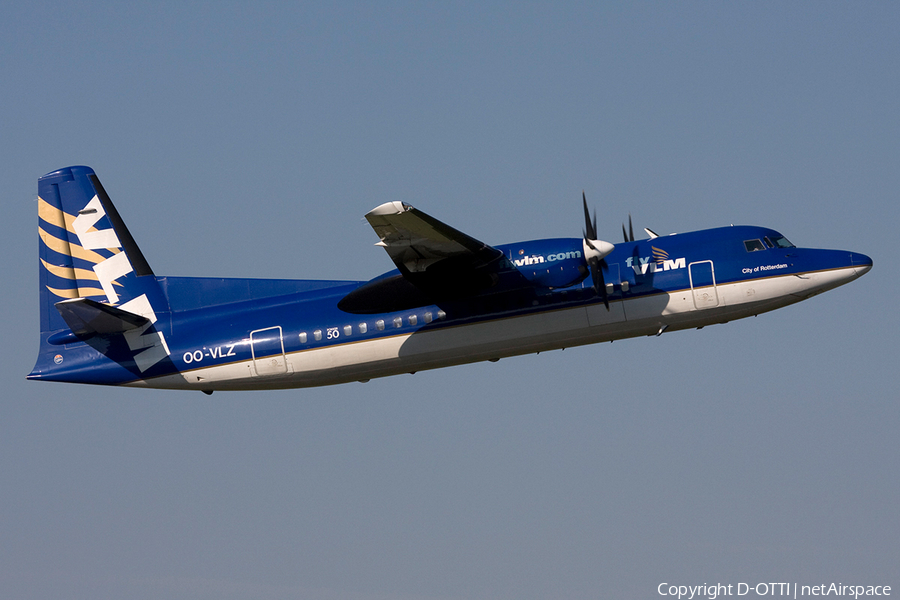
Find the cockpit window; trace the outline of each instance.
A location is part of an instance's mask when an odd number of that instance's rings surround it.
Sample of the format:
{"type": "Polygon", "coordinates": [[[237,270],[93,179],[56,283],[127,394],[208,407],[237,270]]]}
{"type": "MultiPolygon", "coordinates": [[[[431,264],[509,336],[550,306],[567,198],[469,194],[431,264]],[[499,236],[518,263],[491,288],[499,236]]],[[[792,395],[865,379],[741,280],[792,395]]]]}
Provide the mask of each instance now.
{"type": "Polygon", "coordinates": [[[779,248],[796,248],[793,244],[783,236],[770,236],[766,238],[767,243],[768,242],[779,248]]]}
{"type": "Polygon", "coordinates": [[[744,241],[745,249],[749,252],[761,251],[766,249],[764,245],[761,240],[757,239],[744,241]]]}

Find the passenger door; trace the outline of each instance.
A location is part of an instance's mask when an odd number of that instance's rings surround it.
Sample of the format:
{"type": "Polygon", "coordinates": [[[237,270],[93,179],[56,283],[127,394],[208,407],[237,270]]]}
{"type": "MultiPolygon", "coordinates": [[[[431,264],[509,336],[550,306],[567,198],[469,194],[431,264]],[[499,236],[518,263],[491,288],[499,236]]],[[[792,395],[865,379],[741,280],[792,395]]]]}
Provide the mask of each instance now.
{"type": "Polygon", "coordinates": [[[700,261],[689,264],[689,273],[694,305],[697,310],[712,308],[719,305],[719,301],[716,286],[714,266],[711,260],[700,261]]]}
{"type": "Polygon", "coordinates": [[[286,374],[288,370],[283,341],[282,330],[281,326],[275,326],[250,332],[251,349],[255,376],[268,376],[286,374]]]}

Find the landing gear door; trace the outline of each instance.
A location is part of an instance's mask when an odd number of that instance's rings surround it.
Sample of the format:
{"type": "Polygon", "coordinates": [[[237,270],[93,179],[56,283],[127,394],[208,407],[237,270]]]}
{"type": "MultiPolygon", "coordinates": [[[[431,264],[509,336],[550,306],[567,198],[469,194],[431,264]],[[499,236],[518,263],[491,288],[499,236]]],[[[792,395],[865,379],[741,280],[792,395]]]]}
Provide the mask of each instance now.
{"type": "Polygon", "coordinates": [[[250,332],[251,350],[253,361],[253,376],[265,376],[282,375],[288,373],[288,367],[285,355],[282,332],[282,328],[278,326],[267,328],[250,332]]]}
{"type": "Polygon", "coordinates": [[[689,273],[694,305],[698,310],[716,307],[719,303],[715,279],[714,265],[710,259],[706,261],[700,261],[689,264],[689,273]]]}

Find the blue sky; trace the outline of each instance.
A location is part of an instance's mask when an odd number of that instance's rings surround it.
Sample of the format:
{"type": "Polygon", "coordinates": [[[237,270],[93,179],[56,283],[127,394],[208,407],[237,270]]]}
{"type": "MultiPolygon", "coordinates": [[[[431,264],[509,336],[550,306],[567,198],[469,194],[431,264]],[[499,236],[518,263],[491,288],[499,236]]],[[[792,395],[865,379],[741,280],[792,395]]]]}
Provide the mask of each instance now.
{"type": "Polygon", "coordinates": [[[657,597],[657,585],[777,581],[900,586],[900,473],[895,260],[900,190],[900,8],[890,3],[564,3],[330,3],[36,3],[0,7],[0,173],[6,217],[1,220],[5,271],[0,421],[0,595],[11,598],[201,598],[402,600],[657,597]],[[37,349],[36,180],[45,173],[74,163],[93,166],[157,274],[250,277],[368,279],[393,267],[362,215],[382,202],[402,200],[488,243],[581,235],[581,190],[597,210],[600,236],[616,242],[623,219],[665,234],[737,223],[774,227],[800,246],[839,248],[870,254],[876,267],[857,282],[781,311],[716,327],[327,388],[278,392],[197,394],[25,382],[37,349]]]}

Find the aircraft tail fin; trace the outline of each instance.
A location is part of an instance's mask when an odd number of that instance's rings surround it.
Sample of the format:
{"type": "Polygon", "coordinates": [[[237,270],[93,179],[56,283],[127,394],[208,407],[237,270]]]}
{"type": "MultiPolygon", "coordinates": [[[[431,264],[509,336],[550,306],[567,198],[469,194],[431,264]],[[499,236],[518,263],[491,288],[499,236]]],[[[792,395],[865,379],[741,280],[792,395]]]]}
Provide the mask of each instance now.
{"type": "Polygon", "coordinates": [[[54,347],[99,335],[124,334],[134,336],[146,332],[157,319],[157,315],[169,311],[168,301],[150,267],[93,170],[82,165],[53,171],[39,179],[38,190],[41,355],[54,351],[54,347]]]}

